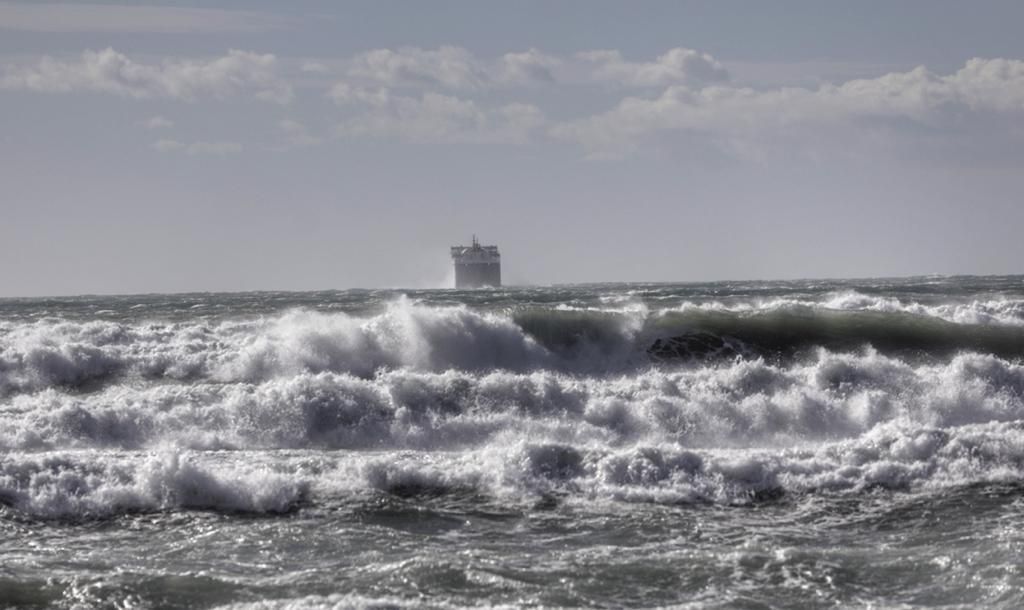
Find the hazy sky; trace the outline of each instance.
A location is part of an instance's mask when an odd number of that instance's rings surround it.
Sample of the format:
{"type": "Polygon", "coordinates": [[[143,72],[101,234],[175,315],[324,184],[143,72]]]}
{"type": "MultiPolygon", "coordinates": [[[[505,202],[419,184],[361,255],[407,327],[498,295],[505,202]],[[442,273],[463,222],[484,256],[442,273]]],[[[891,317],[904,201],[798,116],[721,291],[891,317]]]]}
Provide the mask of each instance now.
{"type": "Polygon", "coordinates": [[[450,280],[448,246],[468,241],[472,232],[501,248],[506,282],[536,284],[596,281],[647,281],[1023,272],[1024,261],[1024,1],[577,2],[297,1],[283,2],[137,2],[126,4],[0,2],[0,296],[229,290],[441,286],[450,280]]]}

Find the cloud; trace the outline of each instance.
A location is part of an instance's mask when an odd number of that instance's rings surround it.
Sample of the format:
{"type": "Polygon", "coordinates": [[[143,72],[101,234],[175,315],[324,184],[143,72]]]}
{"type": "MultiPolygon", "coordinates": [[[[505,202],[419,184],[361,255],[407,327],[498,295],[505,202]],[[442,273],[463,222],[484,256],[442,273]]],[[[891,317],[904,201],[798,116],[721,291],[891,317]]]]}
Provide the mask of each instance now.
{"type": "Polygon", "coordinates": [[[565,58],[546,54],[534,48],[519,52],[508,52],[496,58],[480,58],[465,48],[454,46],[442,46],[435,49],[405,47],[394,49],[378,49],[359,54],[350,59],[345,73],[347,81],[391,87],[417,87],[427,89],[476,90],[538,84],[552,84],[564,80],[579,83],[612,83],[628,87],[651,87],[678,84],[698,85],[727,81],[730,75],[720,63],[708,54],[684,48],[672,49],[648,62],[629,62],[616,50],[585,51],[565,58]]]}
{"type": "Polygon", "coordinates": [[[13,30],[37,32],[114,32],[181,33],[260,32],[289,27],[293,22],[280,16],[260,12],[160,6],[139,6],[108,4],[21,2],[0,2],[0,30],[13,30]]]}
{"type": "Polygon", "coordinates": [[[353,58],[349,71],[350,76],[363,78],[391,86],[413,85],[434,87],[441,86],[452,88],[477,88],[489,81],[489,76],[472,54],[462,47],[443,46],[435,50],[428,50],[412,47],[402,48],[397,50],[379,49],[360,54],[353,58]]]}
{"type": "Polygon", "coordinates": [[[208,142],[202,141],[198,141],[189,145],[186,150],[190,155],[212,155],[221,156],[241,152],[243,148],[241,144],[235,142],[221,141],[208,142]]]}
{"type": "Polygon", "coordinates": [[[559,59],[546,55],[535,49],[517,53],[508,53],[494,60],[481,59],[462,47],[442,46],[436,49],[424,49],[416,47],[405,47],[397,49],[378,49],[357,55],[348,62],[347,77],[353,81],[367,81],[380,85],[395,87],[445,88],[450,89],[472,90],[490,87],[555,82],[551,69],[560,63],[559,59]]]}
{"type": "Polygon", "coordinates": [[[539,83],[554,83],[555,79],[552,70],[562,63],[559,59],[542,53],[534,48],[527,51],[519,53],[507,53],[500,59],[501,69],[500,80],[505,83],[520,84],[539,83]]]}
{"type": "Polygon", "coordinates": [[[156,150],[162,152],[167,152],[181,150],[187,147],[182,143],[172,139],[161,139],[154,142],[153,147],[156,150]]]}
{"type": "Polygon", "coordinates": [[[157,63],[140,63],[108,47],[100,51],[85,51],[78,60],[64,61],[45,56],[34,64],[9,66],[0,80],[0,88],[52,93],[65,93],[79,91],[98,92],[134,98],[165,98],[192,101],[204,97],[222,99],[243,94],[251,94],[258,99],[283,104],[289,102],[293,96],[292,88],[278,73],[277,61],[274,55],[232,50],[222,57],[204,60],[173,59],[157,63]]]}
{"type": "Polygon", "coordinates": [[[307,60],[300,65],[300,69],[303,73],[312,74],[324,74],[329,72],[328,66],[316,61],[307,60]]]}
{"type": "Polygon", "coordinates": [[[410,47],[395,50],[379,49],[356,56],[346,70],[346,80],[333,85],[327,94],[337,105],[350,110],[351,116],[336,126],[335,133],[342,137],[371,137],[423,142],[492,142],[521,143],[546,122],[543,114],[535,105],[517,102],[485,106],[473,100],[440,93],[436,89],[474,90],[555,81],[551,69],[561,62],[534,49],[519,53],[508,53],[494,60],[483,61],[461,47],[444,46],[433,51],[410,47]],[[407,94],[408,88],[424,90],[416,95],[407,94]]]}
{"type": "Polygon", "coordinates": [[[162,116],[154,116],[141,122],[141,124],[148,129],[154,130],[159,129],[166,129],[174,126],[174,122],[162,116]]]}
{"type": "Polygon", "coordinates": [[[386,88],[370,88],[353,85],[345,82],[338,82],[328,92],[328,97],[338,105],[361,104],[378,107],[388,106],[392,99],[390,90],[386,88]]]}
{"type": "Polygon", "coordinates": [[[175,152],[180,151],[193,156],[204,155],[223,156],[240,152],[244,149],[241,144],[235,142],[221,141],[198,141],[187,144],[173,139],[162,139],[157,141],[153,144],[153,148],[160,152],[175,152]]]}
{"type": "Polygon", "coordinates": [[[419,97],[393,95],[385,90],[363,93],[356,90],[354,94],[350,91],[346,92],[346,101],[359,101],[365,98],[368,111],[345,120],[337,126],[336,133],[343,137],[371,137],[397,139],[420,142],[461,142],[522,143],[528,140],[530,134],[544,123],[544,116],[537,107],[529,104],[513,103],[485,109],[473,101],[428,91],[419,97]]]}
{"type": "Polygon", "coordinates": [[[686,48],[673,48],[650,62],[630,62],[625,60],[620,52],[616,50],[589,51],[577,54],[578,58],[593,65],[592,77],[599,81],[606,81],[628,86],[649,87],[683,84],[692,86],[725,81],[730,77],[723,66],[710,55],[686,48]]]}
{"type": "Polygon", "coordinates": [[[279,122],[278,126],[285,138],[286,142],[286,148],[297,148],[311,146],[321,143],[321,138],[312,135],[304,124],[298,121],[290,119],[284,119],[279,122]]]}
{"type": "Polygon", "coordinates": [[[618,156],[629,152],[642,137],[660,132],[685,131],[710,134],[728,138],[746,138],[824,125],[862,126],[866,120],[882,126],[891,121],[894,128],[906,122],[941,129],[962,114],[1024,112],[1024,61],[1004,59],[971,59],[961,70],[946,76],[939,76],[922,67],[910,71],[890,73],[877,78],[852,80],[839,85],[827,84],[816,88],[781,88],[762,90],[724,85],[715,85],[697,88],[684,85],[672,85],[654,98],[628,97],[608,112],[558,125],[551,129],[553,136],[578,142],[593,156],[618,156]]]}
{"type": "MultiPolygon", "coordinates": [[[[10,64],[0,75],[0,89],[57,93],[94,92],[139,99],[259,99],[283,104],[293,99],[293,86],[321,90],[335,103],[334,133],[343,137],[385,138],[409,141],[523,143],[543,134],[580,145],[590,157],[622,157],[646,143],[696,142],[695,146],[711,144],[730,151],[773,147],[848,146],[855,137],[868,144],[897,134],[908,144],[929,138],[931,143],[979,145],[994,133],[1006,144],[1018,141],[1024,132],[1017,124],[1007,125],[1007,114],[1024,113],[1024,61],[1009,59],[972,59],[953,73],[943,75],[921,68],[813,86],[755,87],[738,84],[714,57],[694,50],[675,47],[649,61],[628,61],[616,50],[594,51],[555,57],[534,49],[481,58],[458,46],[374,50],[348,57],[279,60],[273,55],[234,50],[215,58],[146,60],[131,58],[112,49],[89,51],[74,59],[44,57],[10,64]],[[607,110],[587,116],[579,111],[552,125],[533,100],[559,96],[537,96],[536,84],[565,88],[567,93],[609,100],[607,110]]],[[[326,135],[312,134],[300,120],[286,119],[277,123],[279,141],[287,149],[318,144],[326,135]]],[[[185,143],[170,139],[154,142],[154,149],[207,155],[238,152],[234,143],[185,143]]],[[[150,129],[167,129],[174,124],[160,115],[140,124],[150,129]]],[[[562,111],[586,106],[562,103],[562,111]]]]}

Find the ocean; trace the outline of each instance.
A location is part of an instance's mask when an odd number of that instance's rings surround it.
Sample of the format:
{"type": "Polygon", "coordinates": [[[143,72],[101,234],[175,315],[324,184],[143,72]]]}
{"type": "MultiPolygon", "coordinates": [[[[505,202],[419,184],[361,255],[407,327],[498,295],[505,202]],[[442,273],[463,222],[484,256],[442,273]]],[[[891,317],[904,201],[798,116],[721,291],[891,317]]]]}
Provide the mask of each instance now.
{"type": "Polygon", "coordinates": [[[76,608],[651,607],[1023,607],[1024,582],[1024,277],[921,277],[871,280],[574,285],[473,290],[365,290],[0,299],[0,606],[76,608]]]}

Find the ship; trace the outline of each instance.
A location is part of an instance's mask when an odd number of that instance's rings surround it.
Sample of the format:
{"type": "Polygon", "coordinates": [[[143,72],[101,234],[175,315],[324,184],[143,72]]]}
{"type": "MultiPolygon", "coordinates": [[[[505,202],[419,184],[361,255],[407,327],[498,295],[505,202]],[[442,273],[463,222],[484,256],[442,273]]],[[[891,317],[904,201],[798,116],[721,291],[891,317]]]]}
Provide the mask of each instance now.
{"type": "Polygon", "coordinates": [[[481,246],[474,234],[471,246],[451,246],[451,254],[455,269],[455,288],[500,287],[501,282],[500,254],[496,245],[481,246]]]}

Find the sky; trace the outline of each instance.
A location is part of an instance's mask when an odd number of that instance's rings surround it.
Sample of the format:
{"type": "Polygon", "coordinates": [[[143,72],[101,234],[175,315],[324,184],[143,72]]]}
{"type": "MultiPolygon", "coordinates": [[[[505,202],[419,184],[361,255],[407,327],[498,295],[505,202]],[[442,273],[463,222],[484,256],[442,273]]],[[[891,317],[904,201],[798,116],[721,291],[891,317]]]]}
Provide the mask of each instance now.
{"type": "Polygon", "coordinates": [[[535,285],[607,281],[692,281],[1024,272],[1024,2],[1000,0],[611,2],[601,1],[248,1],[94,3],[0,2],[0,296],[447,286],[453,281],[448,246],[469,242],[471,235],[501,248],[506,283],[535,285]]]}

